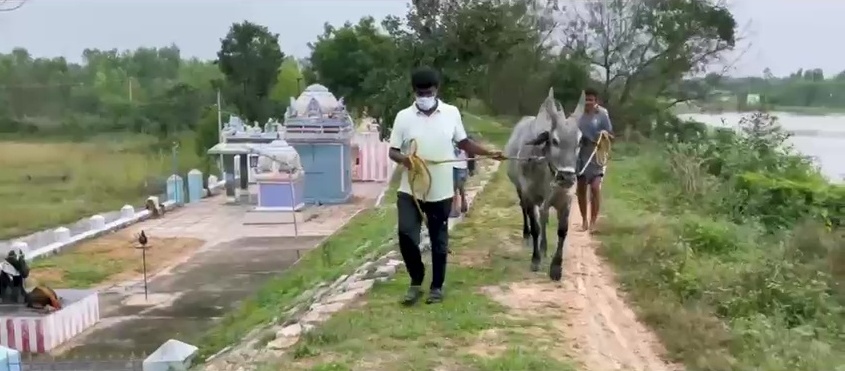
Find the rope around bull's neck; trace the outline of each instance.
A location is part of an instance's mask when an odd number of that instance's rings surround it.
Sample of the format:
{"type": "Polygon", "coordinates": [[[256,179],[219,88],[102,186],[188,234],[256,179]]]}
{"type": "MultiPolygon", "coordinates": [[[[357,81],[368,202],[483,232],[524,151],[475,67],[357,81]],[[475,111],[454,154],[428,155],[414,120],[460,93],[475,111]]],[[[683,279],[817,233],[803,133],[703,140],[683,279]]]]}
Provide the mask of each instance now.
{"type": "MultiPolygon", "coordinates": [[[[427,160],[423,159],[417,155],[417,145],[416,140],[411,139],[408,144],[408,155],[411,165],[411,169],[408,169],[408,180],[411,193],[415,205],[423,223],[427,224],[427,218],[421,207],[419,191],[424,190],[421,197],[427,197],[431,189],[431,176],[429,164],[434,165],[467,161],[462,159],[432,160],[427,160]]],[[[611,142],[608,132],[602,131],[589,158],[585,163],[583,167],[577,174],[580,176],[585,172],[590,162],[595,158],[597,163],[601,166],[605,166],[608,160],[611,147],[611,142]]],[[[537,159],[533,158],[507,157],[506,160],[517,161],[523,161],[537,159]]],[[[488,158],[492,158],[492,156],[477,156],[474,160],[488,158]]]]}

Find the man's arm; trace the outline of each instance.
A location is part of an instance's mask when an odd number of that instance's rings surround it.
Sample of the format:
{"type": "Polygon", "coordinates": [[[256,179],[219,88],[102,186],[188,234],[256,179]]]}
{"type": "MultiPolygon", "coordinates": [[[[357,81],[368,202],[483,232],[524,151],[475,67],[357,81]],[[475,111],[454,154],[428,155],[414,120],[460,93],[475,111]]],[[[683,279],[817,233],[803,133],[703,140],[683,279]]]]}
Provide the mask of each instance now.
{"type": "Polygon", "coordinates": [[[454,134],[452,139],[457,143],[457,147],[467,152],[468,156],[476,157],[477,156],[491,156],[500,155],[500,152],[495,151],[491,151],[485,148],[471,139],[468,138],[459,112],[456,113],[457,118],[456,119],[457,121],[454,134]]]}
{"type": "Polygon", "coordinates": [[[389,154],[389,158],[393,161],[401,165],[405,165],[406,167],[409,162],[407,156],[401,153],[401,148],[405,141],[405,128],[404,121],[400,115],[401,111],[394,120],[394,123],[389,140],[390,145],[389,154]]]}
{"type": "Polygon", "coordinates": [[[607,110],[605,110],[604,115],[602,115],[601,129],[607,132],[610,138],[611,139],[615,138],[614,137],[613,129],[609,114],[607,110]]]}

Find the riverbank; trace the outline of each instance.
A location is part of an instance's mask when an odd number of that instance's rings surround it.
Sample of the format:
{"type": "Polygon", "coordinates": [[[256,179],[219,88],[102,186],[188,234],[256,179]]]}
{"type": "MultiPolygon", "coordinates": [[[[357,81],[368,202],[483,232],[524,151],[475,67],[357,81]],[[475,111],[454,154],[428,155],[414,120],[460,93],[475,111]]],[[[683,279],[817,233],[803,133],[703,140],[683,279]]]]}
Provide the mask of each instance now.
{"type": "MultiPolygon", "coordinates": [[[[710,114],[733,113],[746,113],[754,111],[756,109],[748,109],[744,112],[738,110],[735,100],[724,103],[713,102],[703,103],[690,103],[686,102],[678,104],[672,107],[673,114],[710,114]]],[[[828,107],[806,106],[796,106],[774,105],[775,106],[759,107],[769,112],[783,112],[791,114],[816,116],[839,115],[845,114],[845,107],[828,107]]]]}
{"type": "MultiPolygon", "coordinates": [[[[842,182],[845,178],[845,163],[840,160],[845,154],[845,116],[823,116],[799,115],[783,112],[769,112],[771,116],[777,117],[777,124],[784,130],[793,135],[788,141],[799,152],[814,159],[824,175],[833,182],[842,182]]],[[[719,114],[679,114],[680,119],[701,122],[716,128],[738,128],[738,124],[747,118],[753,117],[753,113],[726,113],[719,114]]]]}
{"type": "MultiPolygon", "coordinates": [[[[799,371],[833,370],[845,363],[845,317],[842,310],[845,303],[845,271],[845,239],[840,220],[826,213],[842,213],[845,195],[842,188],[827,187],[802,164],[780,152],[760,152],[750,147],[752,137],[742,141],[732,141],[733,150],[712,152],[722,146],[704,149],[700,139],[668,146],[644,143],[617,145],[604,190],[604,217],[600,223],[601,253],[611,261],[641,319],[649,323],[666,345],[669,357],[685,364],[689,370],[740,370],[799,371]],[[780,165],[782,171],[771,170],[780,165]]],[[[759,145],[774,145],[770,138],[757,137],[759,145]]]]}
{"type": "MultiPolygon", "coordinates": [[[[517,217],[517,200],[502,168],[494,176],[452,237],[447,299],[442,305],[401,308],[397,302],[408,282],[403,272],[389,281],[375,283],[372,290],[309,331],[295,333],[289,348],[265,350],[272,360],[256,365],[252,355],[234,366],[249,370],[394,370],[411,364],[413,369],[512,370],[619,369],[645,371],[681,369],[663,357],[685,364],[688,370],[816,371],[842,365],[842,308],[845,292],[837,283],[845,278],[836,268],[845,263],[837,202],[828,186],[799,159],[779,150],[774,138],[759,136],[757,142],[716,131],[719,137],[673,136],[673,144],[645,142],[616,144],[606,184],[604,213],[595,237],[569,226],[563,283],[550,282],[545,274],[528,271],[530,252],[521,246],[521,219],[517,217]],[[602,253],[615,267],[615,274],[595,253],[602,253]],[[631,313],[625,300],[635,303],[639,317],[631,313]],[[661,342],[637,319],[651,325],[661,342]],[[617,278],[627,295],[617,292],[617,278]]],[[[391,201],[326,241],[345,264],[324,265],[319,254],[307,254],[291,272],[264,287],[253,300],[212,330],[213,341],[203,344],[204,354],[242,339],[250,331],[260,338],[259,349],[283,335],[248,330],[265,321],[284,322],[282,314],[311,283],[330,282],[353,264],[360,264],[361,243],[377,253],[390,249],[391,201]]],[[[476,136],[500,145],[507,139],[510,127],[467,115],[476,136]]],[[[554,236],[555,221],[550,222],[549,235],[554,236]]],[[[576,210],[569,220],[577,224],[576,210]]]]}

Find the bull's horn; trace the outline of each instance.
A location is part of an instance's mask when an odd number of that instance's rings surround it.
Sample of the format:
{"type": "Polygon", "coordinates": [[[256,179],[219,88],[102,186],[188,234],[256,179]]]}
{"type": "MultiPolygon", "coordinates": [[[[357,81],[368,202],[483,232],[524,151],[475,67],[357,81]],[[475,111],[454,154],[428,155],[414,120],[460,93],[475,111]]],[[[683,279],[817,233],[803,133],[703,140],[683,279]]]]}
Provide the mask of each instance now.
{"type": "Polygon", "coordinates": [[[544,102],[543,107],[548,115],[551,121],[551,127],[554,131],[559,125],[559,117],[554,98],[548,97],[544,102]]]}
{"type": "Polygon", "coordinates": [[[552,87],[550,87],[548,95],[548,97],[553,99],[554,95],[554,88],[552,87]]]}
{"type": "Polygon", "coordinates": [[[584,114],[585,106],[585,102],[586,98],[585,93],[582,89],[582,92],[579,99],[578,104],[570,117],[575,117],[575,118],[579,117],[584,114]]]}

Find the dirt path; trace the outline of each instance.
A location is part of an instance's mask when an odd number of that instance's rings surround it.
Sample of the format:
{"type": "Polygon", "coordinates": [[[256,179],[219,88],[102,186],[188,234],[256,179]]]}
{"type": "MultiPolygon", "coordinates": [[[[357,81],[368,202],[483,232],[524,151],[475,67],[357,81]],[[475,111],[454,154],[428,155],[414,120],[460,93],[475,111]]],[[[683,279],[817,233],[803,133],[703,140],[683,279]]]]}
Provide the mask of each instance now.
{"type": "MultiPolygon", "coordinates": [[[[617,291],[613,272],[595,252],[597,243],[586,233],[570,227],[565,260],[565,279],[561,282],[550,282],[546,272],[530,272],[530,251],[522,247],[522,224],[514,191],[502,170],[489,181],[468,215],[449,236],[454,254],[449,257],[445,302],[434,306],[422,305],[406,308],[399,305],[398,300],[407,288],[408,280],[403,270],[392,279],[377,285],[366,295],[298,339],[294,346],[273,356],[269,363],[255,369],[390,371],[413,365],[413,370],[460,371],[530,370],[535,371],[672,371],[683,369],[663,360],[664,351],[654,335],[640,322],[617,291]]],[[[573,206],[573,221],[580,220],[577,207],[573,206]]],[[[550,225],[550,236],[554,236],[555,222],[550,225]]]]}
{"type": "MultiPolygon", "coordinates": [[[[573,225],[569,228],[568,247],[565,259],[565,279],[559,284],[543,279],[511,283],[503,288],[499,286],[484,288],[486,292],[496,301],[512,310],[514,315],[547,317],[550,325],[556,330],[547,335],[558,335],[567,340],[567,352],[587,370],[592,371],[624,370],[629,371],[660,371],[679,370],[683,368],[664,361],[660,355],[664,353],[662,346],[653,333],[644,325],[638,321],[634,313],[618,293],[612,270],[596,253],[597,243],[588,233],[580,231],[573,225]]],[[[581,220],[575,203],[569,221],[581,220]]]]}

